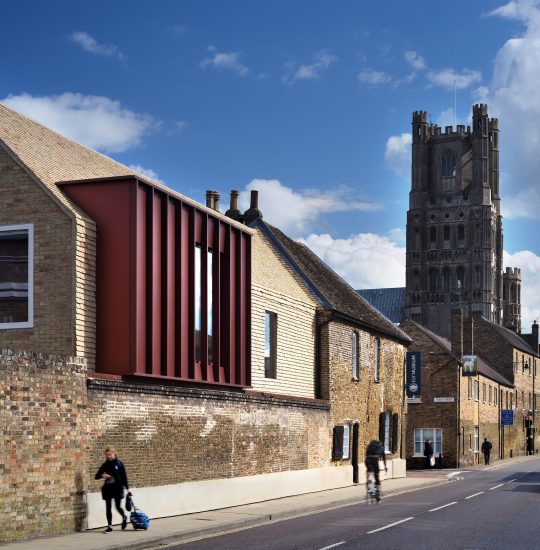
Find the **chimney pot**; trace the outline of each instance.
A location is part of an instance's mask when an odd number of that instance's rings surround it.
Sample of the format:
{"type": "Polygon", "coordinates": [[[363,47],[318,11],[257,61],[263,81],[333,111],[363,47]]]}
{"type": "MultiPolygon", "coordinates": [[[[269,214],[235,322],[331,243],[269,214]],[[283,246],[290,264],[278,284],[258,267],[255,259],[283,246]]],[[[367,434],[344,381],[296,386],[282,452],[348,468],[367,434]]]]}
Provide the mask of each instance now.
{"type": "Polygon", "coordinates": [[[231,218],[242,223],[245,221],[243,215],[238,208],[238,204],[239,194],[238,190],[232,190],[230,194],[230,205],[229,209],[225,213],[226,216],[231,218]]]}
{"type": "Polygon", "coordinates": [[[251,198],[250,207],[244,214],[244,220],[246,225],[250,225],[253,222],[258,219],[262,219],[264,217],[258,207],[258,190],[251,190],[251,198]]]}
{"type": "Polygon", "coordinates": [[[215,190],[213,192],[213,209],[217,211],[219,211],[219,207],[220,195],[219,191],[215,190]]]}
{"type": "Polygon", "coordinates": [[[211,190],[207,190],[206,193],[206,206],[213,209],[213,201],[214,203],[213,191],[211,190]]]}

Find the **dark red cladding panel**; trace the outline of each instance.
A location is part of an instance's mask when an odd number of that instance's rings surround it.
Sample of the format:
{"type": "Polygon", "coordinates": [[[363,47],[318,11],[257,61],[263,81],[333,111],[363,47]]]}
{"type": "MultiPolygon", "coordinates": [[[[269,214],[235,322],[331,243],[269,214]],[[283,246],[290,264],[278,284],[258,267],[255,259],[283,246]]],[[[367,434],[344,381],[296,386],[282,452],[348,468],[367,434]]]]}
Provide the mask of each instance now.
{"type": "Polygon", "coordinates": [[[98,274],[97,278],[98,370],[102,372],[164,378],[223,385],[245,386],[250,384],[250,298],[251,294],[250,235],[231,225],[148,184],[134,179],[125,178],[120,180],[66,184],[62,188],[96,222],[98,229],[98,274]],[[200,267],[196,278],[196,261],[200,267]]]}

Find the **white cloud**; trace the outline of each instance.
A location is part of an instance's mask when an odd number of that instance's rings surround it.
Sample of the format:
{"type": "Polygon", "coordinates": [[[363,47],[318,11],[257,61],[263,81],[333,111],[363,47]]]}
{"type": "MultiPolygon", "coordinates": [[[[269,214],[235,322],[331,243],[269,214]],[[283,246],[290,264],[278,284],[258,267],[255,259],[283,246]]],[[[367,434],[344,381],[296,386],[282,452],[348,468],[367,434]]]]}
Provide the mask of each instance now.
{"type": "Polygon", "coordinates": [[[301,65],[297,68],[295,68],[295,64],[291,62],[286,65],[288,69],[287,75],[283,78],[283,82],[287,83],[291,83],[298,80],[315,80],[321,78],[321,73],[330,67],[330,65],[336,62],[337,58],[325,50],[323,50],[314,56],[315,58],[312,64],[301,65]]]}
{"type": "Polygon", "coordinates": [[[414,51],[406,51],[404,54],[405,60],[416,70],[422,70],[426,68],[426,63],[424,58],[414,51]]]}
{"type": "Polygon", "coordinates": [[[373,212],[381,209],[381,205],[358,199],[349,187],[339,186],[330,191],[324,191],[313,189],[306,189],[298,191],[284,185],[279,180],[259,179],[253,179],[240,194],[240,208],[245,211],[249,206],[250,190],[259,190],[259,207],[265,219],[285,232],[295,236],[304,234],[316,223],[321,221],[323,214],[328,213],[352,211],[367,212],[373,212]]]}
{"type": "Polygon", "coordinates": [[[81,94],[66,92],[55,96],[34,96],[27,94],[11,95],[0,101],[8,106],[36,120],[69,138],[96,149],[111,152],[122,152],[137,146],[145,135],[155,130],[158,124],[153,118],[148,115],[136,113],[125,108],[118,102],[102,96],[86,96],[81,94]]]}
{"type": "Polygon", "coordinates": [[[465,89],[481,81],[482,77],[481,73],[477,70],[465,69],[460,73],[451,68],[446,68],[439,71],[432,71],[428,72],[427,77],[432,84],[448,89],[454,89],[454,83],[457,89],[465,89]]]}
{"type": "Polygon", "coordinates": [[[70,34],[69,37],[73,42],[80,45],[85,51],[99,55],[115,57],[121,60],[124,59],[124,55],[119,50],[117,46],[112,44],[101,44],[89,34],[85,32],[76,31],[70,34]]]}
{"type": "Polygon", "coordinates": [[[385,163],[386,167],[392,170],[402,178],[408,182],[410,182],[411,170],[411,157],[412,135],[409,133],[403,133],[400,135],[392,136],[387,140],[385,148],[385,163]]]}
{"type": "Polygon", "coordinates": [[[239,52],[218,52],[215,47],[211,46],[207,49],[210,51],[210,56],[204,59],[200,64],[203,69],[209,67],[222,70],[229,70],[243,76],[248,75],[250,71],[248,67],[241,63],[240,58],[242,54],[239,52]]]}
{"type": "Polygon", "coordinates": [[[328,234],[312,234],[300,241],[305,244],[331,267],[352,286],[356,289],[405,286],[405,248],[398,246],[390,237],[369,233],[359,233],[344,239],[335,239],[328,234]]]}
{"type": "Polygon", "coordinates": [[[491,12],[490,15],[521,21],[524,26],[523,32],[517,36],[506,41],[495,57],[493,75],[490,83],[477,91],[477,96],[490,105],[490,115],[495,116],[499,119],[500,135],[500,164],[505,173],[501,175],[501,188],[503,213],[507,218],[520,217],[540,219],[540,157],[537,153],[540,149],[540,95],[538,91],[540,84],[540,5],[538,1],[517,0],[508,3],[491,12]]]}
{"type": "Polygon", "coordinates": [[[391,82],[392,78],[389,74],[383,71],[378,71],[368,68],[363,70],[358,74],[357,78],[360,83],[373,86],[387,84],[391,82]]]}
{"type": "Polygon", "coordinates": [[[504,266],[521,268],[521,278],[522,282],[521,286],[522,322],[522,332],[530,332],[533,320],[540,319],[540,257],[530,251],[525,250],[511,254],[504,251],[504,266]]]}
{"type": "Polygon", "coordinates": [[[161,184],[166,184],[153,169],[145,168],[138,164],[134,165],[129,165],[129,168],[150,179],[161,184]]]}

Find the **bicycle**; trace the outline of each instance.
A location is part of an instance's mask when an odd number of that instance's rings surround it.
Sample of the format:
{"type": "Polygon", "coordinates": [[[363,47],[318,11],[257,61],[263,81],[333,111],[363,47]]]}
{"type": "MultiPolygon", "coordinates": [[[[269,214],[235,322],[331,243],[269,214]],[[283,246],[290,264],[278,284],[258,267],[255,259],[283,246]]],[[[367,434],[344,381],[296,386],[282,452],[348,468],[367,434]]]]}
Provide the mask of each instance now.
{"type": "Polygon", "coordinates": [[[379,487],[375,484],[375,477],[373,472],[368,470],[367,472],[366,491],[366,502],[369,506],[374,503],[379,504],[382,498],[382,494],[379,487]]]}

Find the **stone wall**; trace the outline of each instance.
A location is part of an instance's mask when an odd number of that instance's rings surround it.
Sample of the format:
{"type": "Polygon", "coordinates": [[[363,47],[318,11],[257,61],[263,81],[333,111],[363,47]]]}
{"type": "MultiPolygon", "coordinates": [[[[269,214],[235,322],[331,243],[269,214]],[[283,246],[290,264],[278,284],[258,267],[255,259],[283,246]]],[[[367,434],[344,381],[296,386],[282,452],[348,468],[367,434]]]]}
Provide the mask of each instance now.
{"type": "Polygon", "coordinates": [[[18,352],[5,352],[0,353],[0,424],[2,428],[0,459],[0,541],[5,541],[79,530],[85,526],[86,505],[85,494],[87,484],[86,427],[86,368],[83,362],[50,356],[44,357],[18,352]]]}

